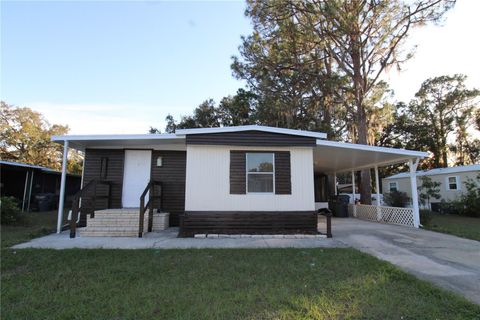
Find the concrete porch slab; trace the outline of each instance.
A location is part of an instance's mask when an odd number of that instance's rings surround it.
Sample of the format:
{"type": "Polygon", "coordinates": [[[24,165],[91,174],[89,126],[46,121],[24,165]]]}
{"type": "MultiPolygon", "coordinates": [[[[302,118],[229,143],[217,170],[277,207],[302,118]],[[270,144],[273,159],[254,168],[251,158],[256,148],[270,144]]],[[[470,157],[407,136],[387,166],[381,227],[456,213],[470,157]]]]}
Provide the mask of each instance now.
{"type": "Polygon", "coordinates": [[[286,248],[347,247],[341,242],[333,239],[317,238],[306,238],[302,239],[265,237],[261,238],[177,238],[178,232],[178,228],[170,228],[160,232],[146,233],[143,238],[127,237],[83,237],[79,236],[73,239],[69,239],[69,232],[67,231],[57,234],[53,234],[31,240],[31,241],[13,246],[13,249],[33,248],[56,249],[71,249],[75,248],[90,249],[145,249],[152,248],[163,249],[212,248],[286,248]]]}

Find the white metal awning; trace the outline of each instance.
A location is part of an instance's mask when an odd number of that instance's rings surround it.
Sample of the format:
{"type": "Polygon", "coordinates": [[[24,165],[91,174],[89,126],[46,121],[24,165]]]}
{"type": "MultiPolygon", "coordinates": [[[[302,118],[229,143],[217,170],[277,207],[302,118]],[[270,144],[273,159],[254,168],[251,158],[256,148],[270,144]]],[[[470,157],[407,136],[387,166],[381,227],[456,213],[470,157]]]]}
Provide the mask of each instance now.
{"type": "Polygon", "coordinates": [[[137,148],[153,149],[184,150],[186,149],[184,136],[178,136],[174,134],[120,134],[116,135],[75,135],[53,136],[51,140],[63,145],[65,141],[69,141],[69,147],[82,151],[89,148],[96,149],[100,148],[119,149],[137,148]]]}
{"type": "Polygon", "coordinates": [[[349,171],[383,166],[406,162],[411,159],[427,157],[429,153],[402,149],[389,148],[355,144],[323,140],[317,140],[317,145],[314,149],[314,164],[315,172],[332,173],[351,172],[349,171]]]}

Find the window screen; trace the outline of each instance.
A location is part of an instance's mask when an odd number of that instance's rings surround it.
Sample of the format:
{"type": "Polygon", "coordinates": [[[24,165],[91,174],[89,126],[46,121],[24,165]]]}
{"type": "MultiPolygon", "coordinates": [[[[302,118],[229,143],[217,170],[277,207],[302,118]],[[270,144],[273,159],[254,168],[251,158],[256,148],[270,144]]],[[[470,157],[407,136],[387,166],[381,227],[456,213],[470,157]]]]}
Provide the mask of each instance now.
{"type": "Polygon", "coordinates": [[[274,153],[247,153],[246,158],[247,166],[246,164],[247,182],[247,192],[252,193],[274,193],[274,153]]]}

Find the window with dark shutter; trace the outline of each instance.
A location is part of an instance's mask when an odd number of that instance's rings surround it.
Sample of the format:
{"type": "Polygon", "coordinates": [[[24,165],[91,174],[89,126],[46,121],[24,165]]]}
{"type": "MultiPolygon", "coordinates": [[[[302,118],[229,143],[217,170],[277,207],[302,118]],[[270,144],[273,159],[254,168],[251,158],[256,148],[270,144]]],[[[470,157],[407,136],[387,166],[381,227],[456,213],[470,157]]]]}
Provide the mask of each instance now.
{"type": "MultiPolygon", "coordinates": [[[[231,150],[230,153],[230,194],[247,194],[247,153],[252,154],[256,152],[248,151],[231,150]]],[[[274,167],[273,171],[274,179],[274,189],[275,194],[291,194],[291,159],[289,151],[274,151],[274,167]]],[[[273,170],[255,170],[258,171],[265,171],[260,175],[261,172],[254,172],[248,173],[251,187],[254,182],[258,185],[253,189],[249,190],[249,192],[272,192],[271,187],[268,187],[268,183],[271,183],[271,175],[267,173],[273,170]],[[256,179],[260,181],[252,181],[256,179]]],[[[272,153],[273,152],[257,152],[260,156],[252,158],[258,158],[272,153]]],[[[261,163],[266,163],[269,161],[264,161],[261,163]]]]}

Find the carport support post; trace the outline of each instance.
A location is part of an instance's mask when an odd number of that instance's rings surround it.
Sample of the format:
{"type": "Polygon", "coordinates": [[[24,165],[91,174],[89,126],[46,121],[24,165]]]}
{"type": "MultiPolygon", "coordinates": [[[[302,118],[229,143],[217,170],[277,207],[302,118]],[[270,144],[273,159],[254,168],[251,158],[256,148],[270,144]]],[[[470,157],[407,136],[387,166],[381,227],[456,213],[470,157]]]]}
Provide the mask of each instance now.
{"type": "Polygon", "coordinates": [[[420,222],[419,206],[418,197],[417,184],[416,173],[419,161],[419,158],[416,158],[415,163],[412,158],[409,161],[410,176],[411,190],[412,197],[413,217],[413,223],[415,228],[419,228],[420,222]]]}
{"type": "Polygon", "coordinates": [[[64,140],[64,146],[62,164],[61,182],[60,189],[59,204],[58,208],[57,227],[57,233],[61,233],[63,214],[64,208],[65,186],[66,180],[66,176],[68,152],[68,144],[69,144],[68,140],[64,140]]]}
{"type": "Polygon", "coordinates": [[[380,198],[380,194],[379,179],[378,166],[376,166],[374,167],[375,171],[375,176],[376,192],[376,196],[377,216],[377,220],[380,221],[381,221],[382,215],[381,216],[380,198]]]}
{"type": "Polygon", "coordinates": [[[334,194],[335,196],[338,195],[337,186],[337,175],[335,171],[334,174],[334,194]]]}
{"type": "Polygon", "coordinates": [[[355,172],[353,169],[351,174],[352,180],[352,196],[353,212],[353,216],[356,217],[356,203],[355,198],[356,194],[355,179],[355,172]]]}

